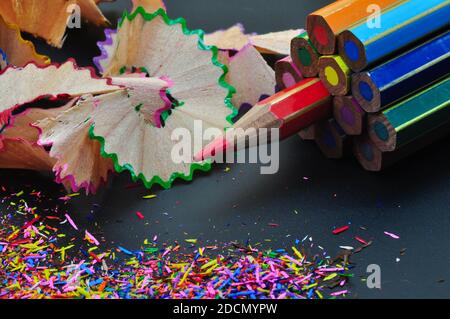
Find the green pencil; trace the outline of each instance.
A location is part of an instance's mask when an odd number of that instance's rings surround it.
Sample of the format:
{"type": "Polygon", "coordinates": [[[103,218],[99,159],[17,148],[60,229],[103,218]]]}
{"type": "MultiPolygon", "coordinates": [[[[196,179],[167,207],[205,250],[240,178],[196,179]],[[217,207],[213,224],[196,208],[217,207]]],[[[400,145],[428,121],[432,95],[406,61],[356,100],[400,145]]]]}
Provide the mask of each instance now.
{"type": "Polygon", "coordinates": [[[392,151],[405,145],[424,134],[450,121],[450,77],[447,78],[416,94],[375,115],[369,115],[368,120],[368,131],[370,137],[381,151],[392,151]]]}
{"type": "Polygon", "coordinates": [[[422,135],[408,144],[405,145],[391,152],[382,152],[367,135],[357,136],[354,140],[354,153],[358,161],[365,170],[372,171],[380,171],[421,150],[431,144],[434,143],[450,134],[450,122],[449,122],[428,132],[422,135]]]}
{"type": "Polygon", "coordinates": [[[311,42],[308,36],[307,32],[303,32],[303,33],[296,37],[292,39],[291,44],[291,57],[294,63],[301,72],[302,76],[307,77],[316,77],[318,73],[318,63],[320,55],[311,42]]]}

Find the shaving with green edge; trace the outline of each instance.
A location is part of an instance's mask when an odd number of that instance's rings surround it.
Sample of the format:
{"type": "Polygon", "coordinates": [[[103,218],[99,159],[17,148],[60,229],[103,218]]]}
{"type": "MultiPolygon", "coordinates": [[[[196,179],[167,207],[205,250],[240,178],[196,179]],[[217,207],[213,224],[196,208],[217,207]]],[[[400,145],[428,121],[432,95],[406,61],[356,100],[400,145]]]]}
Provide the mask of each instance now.
{"type": "MultiPolygon", "coordinates": [[[[154,184],[158,184],[168,189],[177,178],[191,181],[196,170],[207,171],[211,169],[211,162],[174,164],[170,157],[171,141],[170,136],[174,130],[181,127],[193,133],[194,121],[201,121],[206,128],[214,127],[222,130],[232,124],[231,120],[238,113],[230,101],[236,90],[226,82],[227,67],[217,61],[218,48],[211,46],[206,46],[203,41],[203,30],[187,30],[185,19],[170,20],[163,8],[148,14],[141,6],[132,13],[125,12],[115,33],[115,41],[111,42],[108,48],[101,47],[102,52],[109,52],[108,56],[103,57],[103,69],[103,75],[114,77],[123,76],[132,69],[139,69],[150,77],[164,79],[169,83],[164,95],[169,108],[153,110],[152,115],[159,117],[150,121],[143,120],[142,105],[133,105],[136,118],[140,118],[139,124],[132,131],[128,126],[130,122],[93,120],[89,133],[90,138],[101,143],[101,156],[112,159],[116,172],[128,171],[134,181],[141,180],[148,189],[154,184]],[[120,129],[124,134],[116,134],[120,129]],[[177,54],[173,54],[175,45],[177,54]]],[[[108,112],[113,118],[115,112],[108,112]]],[[[105,104],[103,109],[107,109],[109,105],[105,104]]],[[[192,149],[193,153],[200,149],[192,149]]]]}

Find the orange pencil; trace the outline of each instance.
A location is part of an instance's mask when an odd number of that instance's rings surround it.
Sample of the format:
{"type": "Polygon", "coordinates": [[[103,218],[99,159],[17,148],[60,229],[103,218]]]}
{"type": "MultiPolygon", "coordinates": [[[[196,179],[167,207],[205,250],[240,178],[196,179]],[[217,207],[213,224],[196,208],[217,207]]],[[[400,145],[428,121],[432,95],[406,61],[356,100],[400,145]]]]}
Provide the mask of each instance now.
{"type": "Polygon", "coordinates": [[[343,31],[356,24],[368,19],[374,12],[375,8],[382,10],[397,5],[407,0],[340,0],[316,11],[308,16],[307,21],[307,30],[311,41],[316,48],[321,54],[328,55],[334,54],[337,49],[336,42],[337,36],[343,31]]]}

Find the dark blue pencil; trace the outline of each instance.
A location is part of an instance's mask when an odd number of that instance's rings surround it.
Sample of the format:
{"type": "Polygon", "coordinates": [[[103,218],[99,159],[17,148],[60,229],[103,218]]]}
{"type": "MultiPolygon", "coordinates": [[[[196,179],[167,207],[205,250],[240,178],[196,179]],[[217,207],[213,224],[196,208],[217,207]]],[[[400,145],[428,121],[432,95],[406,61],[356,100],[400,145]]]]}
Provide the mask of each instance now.
{"type": "Polygon", "coordinates": [[[413,93],[447,76],[450,72],[450,32],[448,31],[443,34],[387,62],[366,72],[355,74],[352,79],[352,93],[365,111],[370,112],[376,112],[413,93]]]}

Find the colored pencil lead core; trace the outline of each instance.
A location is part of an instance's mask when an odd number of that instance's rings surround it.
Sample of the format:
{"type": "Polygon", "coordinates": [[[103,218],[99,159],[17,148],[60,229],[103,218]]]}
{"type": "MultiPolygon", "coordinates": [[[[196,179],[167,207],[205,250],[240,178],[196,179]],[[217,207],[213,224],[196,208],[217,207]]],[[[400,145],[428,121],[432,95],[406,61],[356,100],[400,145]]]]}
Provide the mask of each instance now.
{"type": "Polygon", "coordinates": [[[350,90],[351,83],[350,78],[350,69],[344,61],[340,56],[322,56],[319,60],[319,76],[325,86],[330,93],[335,96],[339,96],[346,95],[350,90]]]}

